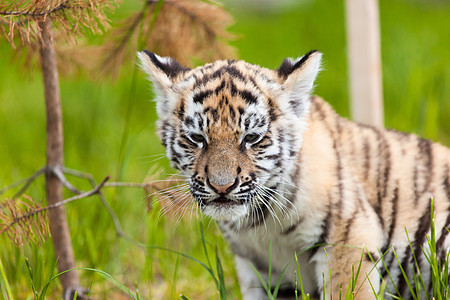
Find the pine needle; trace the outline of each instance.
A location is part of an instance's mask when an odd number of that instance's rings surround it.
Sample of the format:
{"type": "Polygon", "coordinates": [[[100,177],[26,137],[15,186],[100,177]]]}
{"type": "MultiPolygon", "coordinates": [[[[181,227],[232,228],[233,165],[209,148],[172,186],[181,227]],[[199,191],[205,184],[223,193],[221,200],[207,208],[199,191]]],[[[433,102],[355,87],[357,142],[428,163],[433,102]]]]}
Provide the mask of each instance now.
{"type": "Polygon", "coordinates": [[[120,67],[126,62],[135,62],[135,52],[146,48],[163,56],[171,56],[184,65],[193,65],[193,60],[202,62],[235,57],[235,49],[225,43],[235,37],[225,30],[232,24],[232,19],[228,12],[221,6],[202,1],[184,0],[147,0],[142,10],[136,13],[123,22],[119,27],[111,32],[108,36],[113,38],[101,47],[104,59],[102,61],[100,68],[103,74],[112,75],[117,75],[120,67]]]}
{"type": "Polygon", "coordinates": [[[47,210],[42,207],[29,196],[23,195],[21,198],[9,199],[0,203],[0,234],[6,233],[8,237],[17,247],[21,247],[26,243],[40,244],[49,236],[49,232],[47,210]]]}
{"type": "Polygon", "coordinates": [[[52,19],[53,27],[59,31],[59,36],[69,40],[74,40],[75,36],[89,32],[96,34],[102,33],[109,26],[107,18],[105,14],[105,8],[111,8],[113,2],[109,0],[18,0],[12,1],[0,0],[0,35],[6,38],[15,49],[16,47],[15,38],[19,37],[22,45],[36,44],[41,38],[41,33],[37,25],[37,21],[42,21],[48,18],[52,19]]]}

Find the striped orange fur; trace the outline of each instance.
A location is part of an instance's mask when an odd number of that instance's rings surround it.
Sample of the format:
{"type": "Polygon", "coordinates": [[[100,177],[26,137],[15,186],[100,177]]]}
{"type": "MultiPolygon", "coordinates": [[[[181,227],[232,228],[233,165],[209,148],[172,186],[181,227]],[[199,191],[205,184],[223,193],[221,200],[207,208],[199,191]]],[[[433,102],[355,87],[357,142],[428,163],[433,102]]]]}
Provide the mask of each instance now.
{"type": "Polygon", "coordinates": [[[285,268],[282,285],[287,297],[293,298],[295,263],[293,254],[298,253],[304,288],[309,294],[326,299],[338,299],[341,292],[345,295],[351,282],[352,270],[361,264],[361,274],[356,283],[355,299],[373,299],[372,285],[377,292],[382,279],[387,279],[387,292],[408,297],[409,291],[393,254],[394,248],[411,281],[415,270],[415,255],[425,283],[425,290],[430,291],[430,271],[422,251],[427,248],[426,236],[430,230],[430,213],[436,215],[436,238],[439,257],[443,258],[450,246],[448,230],[450,225],[450,150],[442,145],[408,134],[354,123],[338,116],[328,104],[318,97],[311,95],[315,79],[320,69],[321,53],[313,51],[295,60],[286,58],[278,70],[271,70],[240,61],[218,61],[190,70],[179,65],[175,60],[145,51],[138,54],[143,68],[155,85],[158,120],[158,132],[172,165],[188,178],[191,194],[202,211],[218,222],[235,255],[237,271],[244,299],[263,299],[267,297],[251,267],[255,266],[261,274],[267,275],[269,263],[269,245],[272,245],[272,278],[277,278],[285,268]],[[388,267],[392,280],[388,279],[381,257],[388,267]],[[434,212],[430,210],[430,197],[434,198],[434,212]],[[408,241],[405,230],[409,233],[412,245],[408,241]]]}

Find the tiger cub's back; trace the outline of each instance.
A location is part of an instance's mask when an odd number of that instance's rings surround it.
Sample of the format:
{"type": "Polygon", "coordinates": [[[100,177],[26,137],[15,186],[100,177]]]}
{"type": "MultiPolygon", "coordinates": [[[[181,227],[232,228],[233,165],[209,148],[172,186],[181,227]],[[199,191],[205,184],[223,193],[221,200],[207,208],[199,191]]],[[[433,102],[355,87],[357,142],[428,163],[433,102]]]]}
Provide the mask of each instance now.
{"type": "MultiPolygon", "coordinates": [[[[414,135],[355,123],[339,117],[328,104],[316,96],[312,99],[311,112],[311,124],[320,123],[321,131],[324,140],[329,139],[335,160],[334,171],[326,173],[334,177],[336,187],[335,192],[345,199],[345,193],[354,195],[355,206],[360,208],[349,213],[345,203],[331,206],[333,218],[345,220],[345,224],[340,228],[342,232],[333,234],[340,238],[324,242],[350,243],[352,234],[348,231],[359,231],[367,243],[372,237],[368,222],[372,220],[374,227],[378,227],[383,231],[377,247],[381,253],[394,282],[401,294],[405,293],[407,286],[405,278],[401,273],[394,255],[390,248],[394,248],[402,266],[413,281],[412,272],[417,260],[424,281],[430,284],[429,264],[424,256],[423,250],[428,248],[426,236],[430,234],[431,222],[431,211],[430,200],[433,199],[433,208],[435,215],[436,246],[438,258],[444,263],[445,255],[450,246],[449,236],[450,222],[450,149],[441,145],[414,135]],[[356,223],[352,214],[367,214],[363,204],[366,200],[377,217],[372,219],[368,218],[360,228],[355,228],[356,223]],[[406,231],[411,242],[407,240],[406,231]],[[339,210],[340,205],[345,208],[339,210]]],[[[308,135],[318,134],[313,128],[305,133],[304,152],[308,152],[308,135]]],[[[388,272],[379,264],[384,278],[388,272]]],[[[317,151],[316,144],[311,151],[317,151]]],[[[374,258],[381,258],[377,253],[374,258]]],[[[304,157],[303,163],[308,160],[304,157]]]]}

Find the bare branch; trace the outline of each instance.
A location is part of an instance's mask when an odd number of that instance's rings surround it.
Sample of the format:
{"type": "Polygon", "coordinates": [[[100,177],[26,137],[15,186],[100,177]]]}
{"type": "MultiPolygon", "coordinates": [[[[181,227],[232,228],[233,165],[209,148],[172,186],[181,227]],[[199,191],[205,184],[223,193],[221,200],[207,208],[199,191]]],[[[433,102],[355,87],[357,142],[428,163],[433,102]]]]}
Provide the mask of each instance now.
{"type": "Polygon", "coordinates": [[[31,176],[27,178],[18,181],[7,186],[0,190],[0,195],[5,193],[6,191],[21,185],[25,183],[21,190],[14,195],[13,198],[17,198],[19,196],[24,193],[29,186],[35,179],[41,175],[46,172],[46,167],[43,167],[37,171],[31,176]]]}
{"type": "Polygon", "coordinates": [[[145,188],[148,184],[149,183],[144,183],[126,182],[110,182],[105,184],[105,187],[128,187],[145,188]]]}
{"type": "MultiPolygon", "coordinates": [[[[98,195],[104,207],[105,207],[113,221],[115,227],[116,233],[119,237],[121,237],[125,235],[122,229],[119,219],[112,208],[109,204],[104,196],[100,191],[98,195]]],[[[64,173],[80,178],[81,178],[88,180],[91,184],[93,188],[97,185],[95,180],[91,174],[67,168],[63,168],[64,173]]],[[[107,182],[104,186],[106,187],[107,182]]]]}
{"type": "Polygon", "coordinates": [[[60,169],[62,168],[53,168],[52,171],[54,174],[61,182],[67,189],[76,194],[80,194],[83,192],[76,188],[66,179],[62,170],[60,169]]]}
{"type": "Polygon", "coordinates": [[[110,176],[108,176],[104,178],[100,184],[99,184],[93,189],[87,192],[82,193],[73,197],[66,199],[60,202],[54,204],[54,205],[46,207],[49,209],[53,209],[52,208],[67,204],[68,203],[77,200],[91,196],[100,192],[100,190],[110,178],[110,176]]]}

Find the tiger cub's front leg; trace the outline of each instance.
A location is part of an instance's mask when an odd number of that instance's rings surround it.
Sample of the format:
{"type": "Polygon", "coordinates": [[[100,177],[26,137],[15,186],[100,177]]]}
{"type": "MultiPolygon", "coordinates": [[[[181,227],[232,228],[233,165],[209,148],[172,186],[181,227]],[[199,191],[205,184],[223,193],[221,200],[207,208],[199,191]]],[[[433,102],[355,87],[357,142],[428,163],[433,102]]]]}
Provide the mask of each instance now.
{"type": "Polygon", "coordinates": [[[242,294],[242,300],[258,300],[267,299],[267,295],[262,287],[260,282],[254,271],[251,267],[251,263],[246,259],[236,255],[235,258],[236,269],[240,285],[240,289],[242,294]]]}
{"type": "Polygon", "coordinates": [[[325,296],[325,299],[345,299],[347,294],[353,294],[355,299],[374,299],[374,291],[378,292],[381,279],[366,249],[362,249],[346,246],[335,246],[319,255],[317,267],[320,272],[317,273],[324,277],[317,280],[323,283],[322,292],[325,296]]]}

